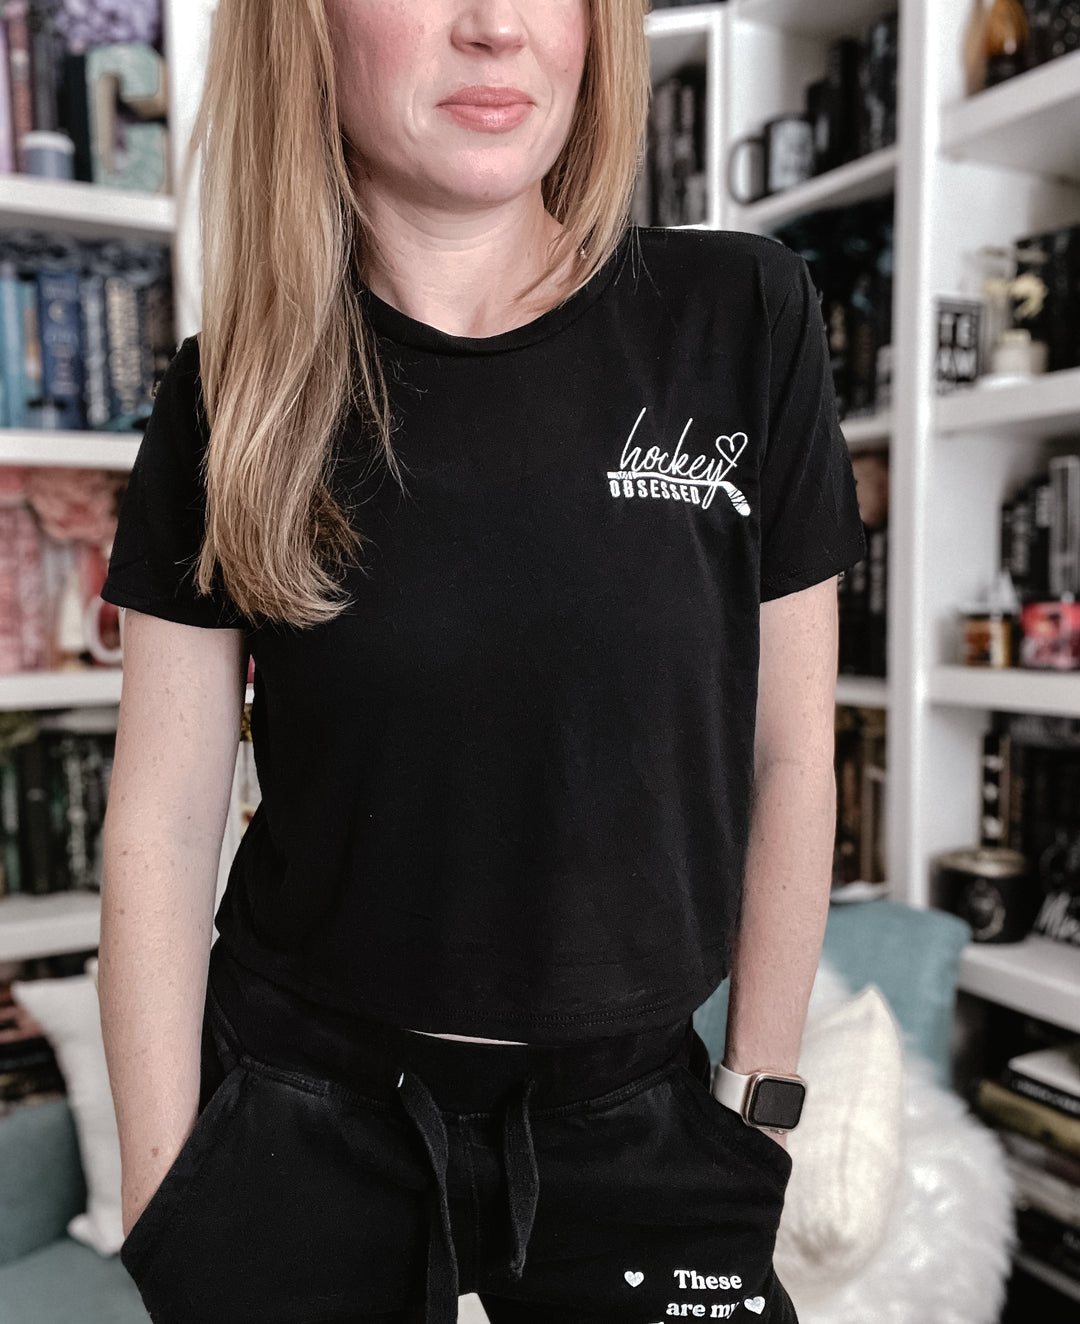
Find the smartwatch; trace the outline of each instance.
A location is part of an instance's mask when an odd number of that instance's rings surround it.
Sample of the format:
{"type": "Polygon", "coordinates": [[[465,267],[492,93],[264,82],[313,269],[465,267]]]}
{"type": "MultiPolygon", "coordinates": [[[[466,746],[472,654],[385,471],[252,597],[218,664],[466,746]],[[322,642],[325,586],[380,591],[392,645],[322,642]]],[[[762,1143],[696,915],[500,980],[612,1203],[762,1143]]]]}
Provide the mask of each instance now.
{"type": "Polygon", "coordinates": [[[796,1074],[787,1075],[763,1071],[750,1074],[736,1073],[719,1062],[713,1072],[712,1093],[719,1102],[739,1113],[745,1123],[756,1127],[780,1131],[789,1131],[798,1126],[806,1093],[806,1081],[796,1074]]]}

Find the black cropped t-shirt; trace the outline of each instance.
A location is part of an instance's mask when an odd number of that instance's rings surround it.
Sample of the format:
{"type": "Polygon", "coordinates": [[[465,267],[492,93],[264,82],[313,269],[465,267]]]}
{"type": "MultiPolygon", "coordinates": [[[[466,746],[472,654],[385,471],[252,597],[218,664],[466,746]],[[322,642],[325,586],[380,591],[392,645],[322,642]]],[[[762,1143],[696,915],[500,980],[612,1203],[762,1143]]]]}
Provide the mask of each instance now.
{"type": "Polygon", "coordinates": [[[698,1008],[729,972],[748,839],[761,603],[835,576],[866,554],[852,469],[836,413],[821,309],[804,260],[771,239],[731,232],[633,229],[593,279],[561,306],[508,333],[480,339],[448,335],[362,291],[389,373],[396,453],[405,467],[406,494],[346,436],[336,463],[335,488],[371,542],[344,579],[352,605],[331,623],[304,629],[243,620],[223,588],[198,598],[190,576],[206,508],[197,464],[208,433],[199,390],[199,339],[184,340],[163,380],[124,496],[103,595],[110,602],[201,628],[241,628],[255,665],[252,737],[262,799],[237,849],[216,921],[223,946],[248,967],[310,999],[416,1030],[549,1044],[658,1027],[698,1008]]]}

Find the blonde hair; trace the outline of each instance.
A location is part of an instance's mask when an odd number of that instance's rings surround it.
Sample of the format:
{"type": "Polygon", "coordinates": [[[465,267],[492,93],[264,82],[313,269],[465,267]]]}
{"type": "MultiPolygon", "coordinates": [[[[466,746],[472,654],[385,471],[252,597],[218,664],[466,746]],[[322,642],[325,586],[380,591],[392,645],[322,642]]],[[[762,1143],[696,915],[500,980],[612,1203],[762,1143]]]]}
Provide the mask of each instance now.
{"type": "MultiPolygon", "coordinates": [[[[332,620],[348,605],[333,570],[370,538],[353,526],[330,491],[337,441],[348,425],[351,446],[358,430],[372,467],[382,459],[401,487],[404,481],[391,443],[392,425],[386,384],[373,333],[364,318],[356,276],[371,237],[350,177],[346,143],[338,122],[333,47],[323,0],[221,0],[215,16],[206,81],[183,171],[181,207],[188,193],[195,154],[201,154],[199,219],[203,258],[200,378],[210,441],[205,452],[206,530],[193,578],[199,592],[210,592],[219,562],[224,587],[245,616],[307,627],[332,620]]],[[[569,255],[583,249],[577,272],[577,290],[613,255],[628,226],[633,186],[642,158],[649,99],[648,54],[644,30],[645,0],[589,0],[591,32],[578,105],[563,151],[543,182],[544,205],[562,226],[545,272],[524,294],[558,272],[569,255]]]]}

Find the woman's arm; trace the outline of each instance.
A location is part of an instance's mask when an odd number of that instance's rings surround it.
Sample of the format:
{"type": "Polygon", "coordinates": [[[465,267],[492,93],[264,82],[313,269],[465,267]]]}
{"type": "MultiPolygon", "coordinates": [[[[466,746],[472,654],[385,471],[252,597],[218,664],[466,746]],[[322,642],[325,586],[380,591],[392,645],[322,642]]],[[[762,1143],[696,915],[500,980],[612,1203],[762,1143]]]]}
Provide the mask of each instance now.
{"type": "Polygon", "coordinates": [[[833,577],[809,588],[761,604],[761,651],[755,746],[755,782],[740,926],[734,951],[724,1062],[740,1074],[763,1070],[796,1072],[808,1001],[820,954],[830,894],[836,806],[834,766],[835,695],[837,671],[837,579],[833,577]]]}
{"type": "Polygon", "coordinates": [[[238,748],[247,659],[241,630],[198,628],[127,609],[122,615],[123,678],[114,763],[103,830],[104,851],[98,981],[102,1031],[121,1148],[123,1227],[126,1236],[193,1128],[200,1096],[201,1031],[219,859],[238,748]]]}

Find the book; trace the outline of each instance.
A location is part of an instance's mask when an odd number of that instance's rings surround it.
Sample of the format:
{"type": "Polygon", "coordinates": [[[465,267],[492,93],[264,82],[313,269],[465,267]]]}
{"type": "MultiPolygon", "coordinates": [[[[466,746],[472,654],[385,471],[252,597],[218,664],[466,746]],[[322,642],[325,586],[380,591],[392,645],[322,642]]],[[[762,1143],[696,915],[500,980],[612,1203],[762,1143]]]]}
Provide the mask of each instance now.
{"type": "Polygon", "coordinates": [[[834,168],[858,157],[861,149],[860,135],[862,120],[860,73],[863,60],[863,44],[857,37],[839,37],[827,49],[825,77],[828,87],[829,125],[828,139],[830,146],[829,155],[822,165],[827,169],[834,168]]]}
{"type": "Polygon", "coordinates": [[[1065,1153],[1033,1138],[1008,1129],[1001,1129],[995,1132],[1007,1153],[1023,1163],[1029,1168],[1045,1172],[1073,1186],[1080,1186],[1080,1157],[1065,1153]]]}
{"type": "Polygon", "coordinates": [[[1050,508],[1048,514],[1049,531],[1048,576],[1051,598],[1060,599],[1080,594],[1080,455],[1071,454],[1054,457],[1049,462],[1050,508]]]}
{"type": "Polygon", "coordinates": [[[1038,1259],[1057,1268],[1074,1277],[1080,1278],[1080,1231],[1033,1206],[1021,1204],[1017,1209],[1016,1224],[1018,1238],[1022,1246],[1038,1259]]]}
{"type": "Polygon", "coordinates": [[[1009,1059],[1001,1082],[1015,1092],[1058,1109],[1074,1117],[1080,1117],[1080,1040],[1070,1044],[1041,1049],[1015,1056],[1009,1059]]]}
{"type": "Polygon", "coordinates": [[[12,173],[15,169],[14,132],[11,111],[11,94],[9,72],[9,57],[5,25],[0,21],[0,174],[12,173]]]}
{"type": "Polygon", "coordinates": [[[833,887],[856,883],[878,883],[884,881],[884,790],[886,778],[886,728],[884,712],[879,709],[839,706],[836,711],[836,751],[837,825],[834,848],[833,887]]]}
{"type": "Polygon", "coordinates": [[[12,144],[16,169],[21,172],[25,169],[25,158],[21,143],[22,136],[34,129],[33,102],[33,79],[28,0],[8,0],[0,11],[0,21],[4,24],[6,37],[12,144]]]}
{"type": "Polygon", "coordinates": [[[1080,721],[1074,718],[1032,714],[995,714],[993,728],[1009,737],[1008,801],[1002,813],[1008,831],[1003,844],[1022,853],[1030,863],[1032,884],[1039,898],[1033,931],[1057,941],[1080,945],[1080,894],[1074,882],[1080,869],[1080,721]]]}
{"type": "Polygon", "coordinates": [[[1006,1155],[1006,1166],[1014,1187],[1014,1199],[1038,1210],[1080,1231],[1080,1186],[1062,1179],[1036,1167],[1032,1167],[1011,1155],[1006,1155]]]}
{"type": "Polygon", "coordinates": [[[980,845],[984,847],[1007,847],[1009,833],[1008,812],[1011,776],[1010,759],[1010,735],[993,727],[984,734],[981,764],[981,816],[980,845]]]}
{"type": "Polygon", "coordinates": [[[865,675],[885,678],[887,667],[888,526],[884,525],[868,532],[868,586],[867,603],[865,675]]]}
{"type": "Polygon", "coordinates": [[[860,61],[860,147],[864,154],[884,149],[897,141],[897,82],[899,39],[899,16],[896,10],[874,22],[868,30],[860,61]]]}
{"type": "Polygon", "coordinates": [[[37,274],[37,287],[44,396],[49,409],[49,426],[54,429],[80,430],[86,427],[85,414],[82,404],[83,390],[82,366],[83,354],[78,275],[73,263],[66,267],[58,263],[54,270],[42,265],[37,274]]]}
{"type": "Polygon", "coordinates": [[[1070,1116],[1057,1109],[1036,1101],[1009,1089],[996,1080],[984,1078],[977,1083],[976,1102],[977,1110],[988,1120],[1019,1132],[1075,1156],[1080,1156],[1080,1118],[1070,1116]]]}
{"type": "Polygon", "coordinates": [[[37,230],[9,230],[0,235],[0,377],[3,399],[0,425],[25,428],[43,427],[128,432],[142,428],[151,414],[157,387],[176,352],[170,258],[167,246],[144,241],[75,239],[37,230]]]}
{"type": "Polygon", "coordinates": [[[705,113],[706,73],[704,65],[688,64],[653,88],[644,179],[639,180],[634,206],[637,223],[670,227],[704,222],[708,212],[708,189],[705,162],[705,113]]]}
{"type": "Polygon", "coordinates": [[[891,194],[882,199],[806,214],[777,228],[772,235],[805,259],[819,297],[826,330],[838,416],[842,419],[852,414],[870,414],[885,406],[877,394],[880,381],[888,382],[888,351],[892,338],[894,199],[891,194]]]}

